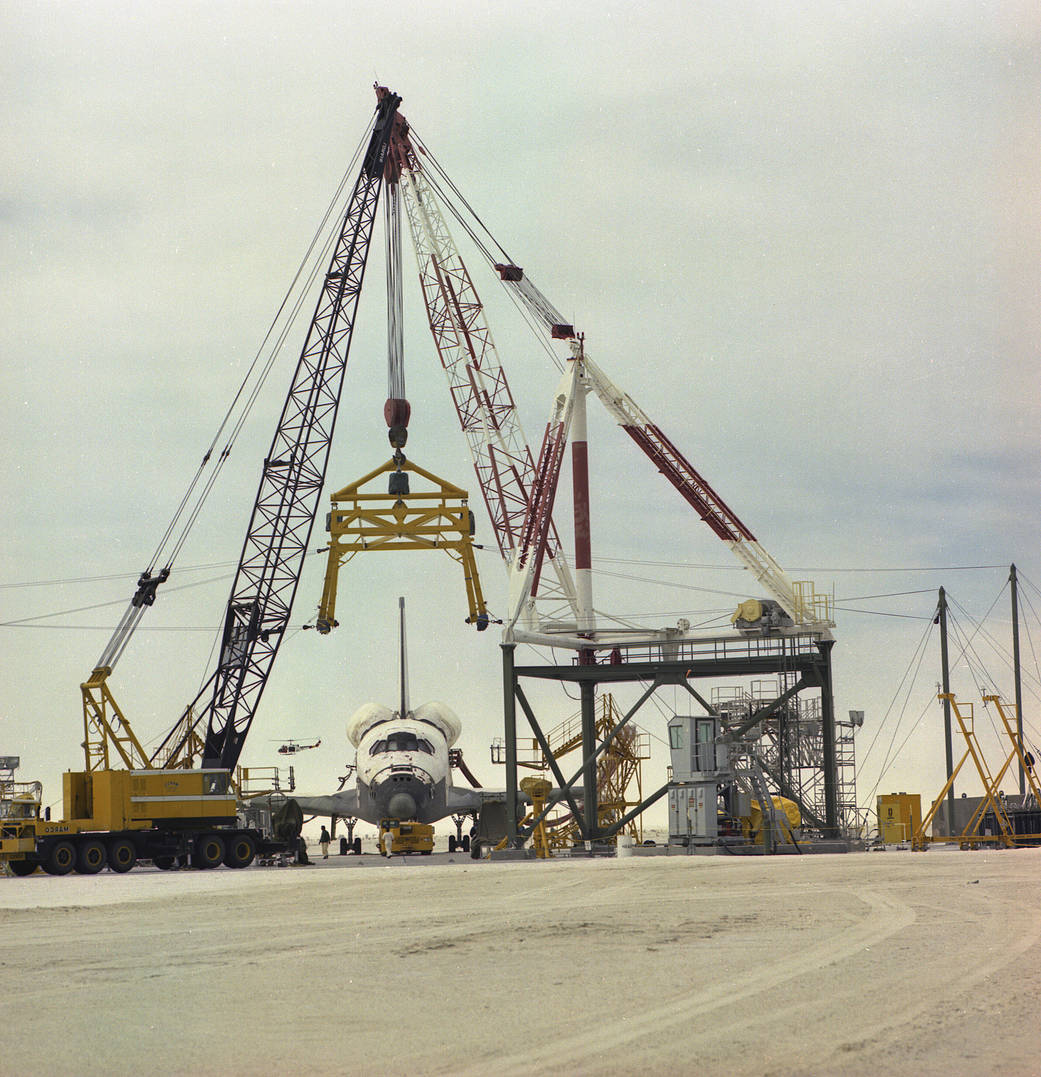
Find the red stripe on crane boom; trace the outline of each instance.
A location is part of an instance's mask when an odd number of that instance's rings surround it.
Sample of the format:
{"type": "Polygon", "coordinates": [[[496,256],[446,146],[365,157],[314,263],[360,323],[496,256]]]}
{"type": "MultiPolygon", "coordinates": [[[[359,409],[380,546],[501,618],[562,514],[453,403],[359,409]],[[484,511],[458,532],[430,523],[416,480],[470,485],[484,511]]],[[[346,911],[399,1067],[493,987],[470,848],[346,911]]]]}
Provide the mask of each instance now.
{"type": "Polygon", "coordinates": [[[643,427],[624,423],[623,428],[708,525],[719,538],[727,542],[757,541],[752,533],[657,426],[647,423],[643,427]]]}

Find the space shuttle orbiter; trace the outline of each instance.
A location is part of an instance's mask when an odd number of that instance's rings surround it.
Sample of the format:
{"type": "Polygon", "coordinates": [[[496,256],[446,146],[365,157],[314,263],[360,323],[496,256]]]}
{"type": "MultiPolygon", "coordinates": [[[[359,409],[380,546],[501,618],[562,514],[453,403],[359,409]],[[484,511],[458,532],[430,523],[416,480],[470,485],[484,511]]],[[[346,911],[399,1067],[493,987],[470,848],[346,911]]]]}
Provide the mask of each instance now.
{"type": "Polygon", "coordinates": [[[433,700],[413,709],[409,706],[404,598],[399,598],[400,624],[400,697],[397,711],[377,703],[365,703],[347,720],[347,737],[356,749],[355,788],[323,796],[292,796],[305,814],[359,818],[376,825],[387,820],[412,821],[429,824],[451,815],[477,812],[489,800],[502,800],[504,793],[453,786],[450,780],[449,748],[458,740],[463,723],[447,704],[433,700]]]}

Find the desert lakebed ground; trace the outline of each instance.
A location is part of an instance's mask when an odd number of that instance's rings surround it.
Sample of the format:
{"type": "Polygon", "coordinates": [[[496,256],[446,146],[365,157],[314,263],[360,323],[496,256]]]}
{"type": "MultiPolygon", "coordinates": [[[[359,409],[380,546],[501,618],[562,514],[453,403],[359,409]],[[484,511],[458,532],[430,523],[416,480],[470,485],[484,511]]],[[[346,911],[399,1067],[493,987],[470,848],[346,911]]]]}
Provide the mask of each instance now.
{"type": "Polygon", "coordinates": [[[337,1074],[518,1074],[549,1070],[576,1074],[877,1075],[1041,1075],[1041,850],[975,851],[936,848],[922,855],[899,851],[767,858],[659,856],[526,862],[474,861],[460,854],[410,858],[334,857],[307,867],[160,872],[144,867],[124,876],[0,878],[0,920],[3,1026],[0,1072],[41,1074],[337,1074]]]}

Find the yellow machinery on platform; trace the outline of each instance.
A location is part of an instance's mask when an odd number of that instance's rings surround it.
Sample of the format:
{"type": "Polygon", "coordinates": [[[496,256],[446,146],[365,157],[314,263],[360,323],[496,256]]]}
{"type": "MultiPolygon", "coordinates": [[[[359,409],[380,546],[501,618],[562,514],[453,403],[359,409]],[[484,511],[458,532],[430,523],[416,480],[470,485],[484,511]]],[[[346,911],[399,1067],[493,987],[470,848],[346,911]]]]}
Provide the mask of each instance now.
{"type": "MultiPolygon", "coordinates": [[[[802,820],[800,808],[794,800],[773,794],[771,798],[781,832],[774,835],[774,839],[794,843],[797,839],[796,832],[801,825],[802,820]]],[[[759,801],[751,798],[749,815],[740,817],[743,836],[751,842],[761,845],[765,844],[765,834],[763,824],[763,815],[759,801]]]]}
{"type": "MultiPolygon", "coordinates": [[[[642,761],[650,757],[649,736],[634,725],[628,724],[619,729],[609,747],[597,761],[598,826],[605,828],[617,823],[628,810],[642,801],[642,761]],[[635,799],[629,792],[635,785],[635,799]]],[[[569,811],[549,816],[540,822],[531,836],[537,857],[552,857],[554,849],[570,849],[580,837],[578,822],[569,811]]],[[[579,716],[574,716],[547,733],[546,740],[555,762],[582,746],[581,722],[579,716]]],[[[517,738],[518,766],[546,773],[551,768],[537,740],[517,738]]],[[[532,798],[532,809],[521,825],[541,816],[552,786],[545,778],[524,778],[519,787],[532,798]]],[[[620,716],[611,695],[606,694],[601,697],[600,713],[596,722],[597,738],[604,740],[616,725],[620,716]]],[[[642,840],[642,823],[639,816],[619,831],[631,836],[636,844],[642,840]]],[[[493,761],[500,762],[495,753],[498,743],[493,748],[493,761]]],[[[613,844],[615,837],[606,840],[613,844]]]]}
{"type": "Polygon", "coordinates": [[[920,794],[902,793],[878,795],[876,802],[876,807],[880,841],[884,844],[898,844],[911,841],[914,834],[920,829],[922,819],[920,794]]]}
{"type": "Polygon", "coordinates": [[[473,551],[474,517],[468,506],[468,493],[406,459],[392,460],[331,495],[332,509],[327,519],[330,538],[326,576],[316,627],[324,635],[336,626],[335,611],[339,568],[361,551],[383,551],[443,549],[462,564],[469,609],[468,622],[483,630],[489,622],[473,551]],[[381,475],[412,472],[430,481],[436,488],[425,492],[383,493],[364,491],[363,487],[381,475]]]}
{"type": "MultiPolygon", "coordinates": [[[[530,797],[532,805],[531,810],[522,822],[522,826],[541,816],[552,788],[551,784],[547,779],[528,776],[519,782],[520,789],[530,797]]],[[[532,844],[538,858],[548,858],[553,856],[550,838],[551,831],[544,819],[540,819],[536,825],[532,835],[532,844]]],[[[497,847],[505,848],[505,840],[497,847]]]]}
{"type": "Polygon", "coordinates": [[[1041,794],[1036,783],[1032,765],[1028,763],[1013,723],[1009,718],[999,697],[995,695],[983,696],[984,704],[993,702],[1012,748],[998,772],[992,777],[975,734],[973,704],[959,704],[952,693],[941,693],[937,698],[949,701],[967,746],[946,783],[912,837],[912,850],[925,851],[930,843],[957,841],[962,849],[985,843],[995,843],[1012,848],[1021,841],[1025,844],[1038,844],[1041,834],[1017,834],[1006,811],[1000,784],[1015,759],[1019,761],[1036,803],[1041,803],[1041,794]],[[970,755],[983,785],[984,795],[960,835],[929,836],[926,832],[935,819],[963,765],[970,755]],[[992,811],[998,834],[979,834],[980,825],[988,810],[992,811]]]}

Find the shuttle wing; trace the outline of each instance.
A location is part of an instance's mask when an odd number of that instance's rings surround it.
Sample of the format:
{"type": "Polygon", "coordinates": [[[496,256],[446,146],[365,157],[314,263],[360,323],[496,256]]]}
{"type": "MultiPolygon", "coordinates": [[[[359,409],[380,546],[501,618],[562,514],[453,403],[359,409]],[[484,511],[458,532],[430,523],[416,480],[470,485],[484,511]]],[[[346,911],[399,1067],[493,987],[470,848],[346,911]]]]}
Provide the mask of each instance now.
{"type": "Polygon", "coordinates": [[[295,801],[305,815],[356,817],[359,812],[358,794],[356,789],[342,791],[334,794],[314,796],[299,796],[294,794],[291,799],[295,801]]]}
{"type": "MultiPolygon", "coordinates": [[[[485,805],[491,803],[506,803],[506,789],[471,788],[467,787],[449,786],[446,791],[446,807],[450,813],[462,813],[480,810],[485,805]]],[[[522,791],[518,791],[517,800],[519,808],[531,803],[530,797],[522,791]]]]}
{"type": "Polygon", "coordinates": [[[465,787],[448,786],[446,790],[446,807],[450,813],[464,813],[472,811],[479,811],[482,805],[490,799],[503,799],[505,793],[500,793],[497,797],[490,791],[465,787]]]}

